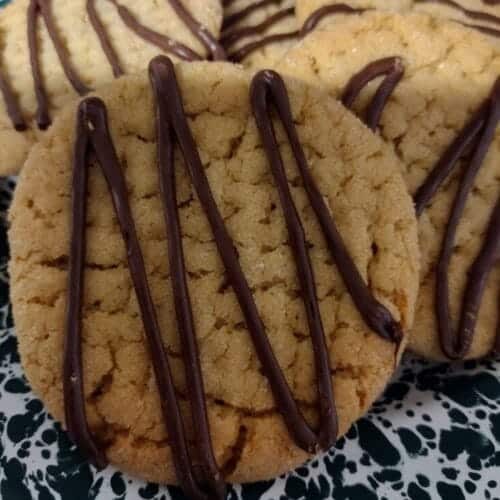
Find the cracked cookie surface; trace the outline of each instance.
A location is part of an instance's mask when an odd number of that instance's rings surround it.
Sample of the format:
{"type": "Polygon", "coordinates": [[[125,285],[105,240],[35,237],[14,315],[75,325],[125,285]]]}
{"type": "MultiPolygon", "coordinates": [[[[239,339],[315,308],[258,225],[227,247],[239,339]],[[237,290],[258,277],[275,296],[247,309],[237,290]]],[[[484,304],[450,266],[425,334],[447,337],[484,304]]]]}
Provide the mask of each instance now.
{"type": "MultiPolygon", "coordinates": [[[[308,419],[315,423],[317,396],[312,348],[296,271],[278,196],[250,108],[249,97],[250,75],[238,66],[219,63],[178,64],[176,71],[189,121],[214,196],[234,243],[274,350],[295,397],[308,419]]],[[[176,482],[170,451],[136,299],[129,274],[124,245],[103,175],[95,166],[90,169],[87,224],[87,252],[83,314],[83,353],[86,408],[91,428],[112,463],[139,476],[158,482],[176,482]]],[[[412,321],[418,285],[419,256],[415,215],[394,153],[340,105],[319,90],[287,78],[294,121],[314,176],[356,264],[375,296],[388,307],[406,332],[412,321]]],[[[226,286],[224,271],[209,226],[177,150],[176,155],[178,203],[191,296],[215,454],[224,475],[228,481],[245,482],[273,477],[302,463],[308,456],[294,445],[277,410],[231,287],[226,286]]],[[[28,380],[56,419],[63,420],[62,359],[70,241],[71,163],[76,107],[64,111],[49,133],[35,146],[21,174],[10,216],[12,299],[21,356],[28,380]]],[[[145,75],[121,79],[99,93],[108,107],[111,130],[124,173],[161,329],[185,415],[189,414],[169,273],[166,236],[158,182],[152,93],[145,75]]],[[[395,346],[368,329],[356,309],[333,262],[305,193],[282,129],[277,127],[278,139],[295,201],[306,232],[331,361],[334,388],[341,434],[368,409],[392,375],[398,355],[395,346]]]]}
{"type": "MultiPolygon", "coordinates": [[[[500,56],[498,50],[473,31],[424,14],[403,15],[377,12],[347,17],[342,23],[328,22],[307,37],[295,48],[290,51],[280,67],[281,71],[325,87],[332,96],[340,97],[351,78],[372,62],[387,57],[400,56],[405,73],[389,99],[381,117],[379,134],[387,142],[392,144],[404,167],[403,173],[411,194],[415,194],[450,144],[473,116],[479,105],[487,99],[500,72],[500,56]]],[[[410,348],[419,354],[435,359],[447,359],[441,349],[436,318],[436,268],[457,187],[465,162],[462,161],[437,192],[420,218],[419,228],[422,256],[421,285],[410,348]]],[[[468,270],[479,252],[500,190],[500,164],[498,157],[500,146],[500,132],[498,129],[466,204],[454,242],[453,252],[448,271],[450,282],[450,304],[453,327],[457,328],[468,270]]],[[[467,357],[481,357],[490,352],[495,341],[499,316],[498,299],[498,284],[500,280],[500,267],[497,262],[489,277],[479,313],[473,341],[467,357]]],[[[355,111],[362,113],[378,86],[373,83],[364,89],[354,106],[355,111]]]]}
{"type": "MultiPolygon", "coordinates": [[[[147,0],[139,2],[132,0],[93,0],[42,0],[41,4],[46,5],[52,12],[56,33],[76,74],[87,87],[95,88],[112,80],[115,76],[91,22],[87,5],[94,5],[100,22],[104,25],[104,29],[125,73],[134,73],[144,69],[150,59],[162,52],[160,48],[144,40],[130,29],[120,17],[117,6],[126,7],[135,19],[145,28],[153,31],[161,37],[167,36],[205,57],[207,51],[173,9],[168,0],[147,0]]],[[[20,170],[31,146],[43,133],[38,129],[35,119],[37,104],[28,43],[28,9],[32,0],[16,0],[0,11],[0,42],[1,56],[0,73],[10,86],[28,128],[26,132],[16,132],[7,112],[5,99],[0,96],[0,175],[15,174],[20,170]]],[[[78,96],[65,73],[41,15],[37,19],[36,38],[43,85],[46,92],[52,119],[63,106],[78,96]]],[[[183,0],[183,4],[190,13],[217,38],[222,20],[222,9],[218,0],[183,0]]]]}
{"type": "Polygon", "coordinates": [[[490,42],[500,46],[500,4],[486,0],[341,0],[296,0],[296,12],[297,20],[300,26],[315,11],[327,5],[344,4],[354,8],[382,10],[403,13],[422,12],[438,17],[458,22],[486,35],[490,42]]]}

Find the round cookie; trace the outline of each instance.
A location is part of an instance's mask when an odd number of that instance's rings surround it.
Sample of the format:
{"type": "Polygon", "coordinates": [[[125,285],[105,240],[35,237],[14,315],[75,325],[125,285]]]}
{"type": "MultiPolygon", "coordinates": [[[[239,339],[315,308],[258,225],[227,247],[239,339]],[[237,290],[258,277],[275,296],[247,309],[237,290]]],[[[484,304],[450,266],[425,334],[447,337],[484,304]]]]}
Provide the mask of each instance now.
{"type": "MultiPolygon", "coordinates": [[[[434,178],[430,173],[445,166],[465,125],[478,120],[477,109],[487,101],[488,108],[479,114],[483,117],[491,110],[496,97],[488,101],[500,71],[500,53],[480,35],[459,25],[422,14],[401,15],[381,12],[368,12],[350,18],[341,23],[326,23],[308,36],[295,48],[289,51],[279,70],[327,88],[332,96],[340,98],[376,129],[384,140],[393,146],[404,167],[403,174],[421,213],[419,229],[422,254],[421,287],[410,347],[418,354],[437,360],[482,357],[495,348],[499,316],[498,289],[500,266],[490,261],[482,274],[467,278],[479,264],[473,265],[486,241],[497,245],[486,233],[494,225],[500,188],[500,130],[494,133],[491,144],[485,139],[486,159],[477,161],[481,169],[470,190],[464,193],[466,198],[465,208],[456,212],[459,221],[457,232],[451,226],[452,205],[465,170],[473,162],[460,161],[436,183],[436,193],[424,197],[434,178]],[[461,317],[461,345],[444,346],[450,336],[456,339],[461,317]],[[368,84],[369,74],[387,77],[381,87],[377,81],[368,84]],[[445,309],[449,301],[450,313],[445,309]]],[[[477,148],[479,135],[459,154],[470,159],[477,148]]]]}
{"type": "Polygon", "coordinates": [[[322,8],[340,4],[359,9],[371,9],[384,10],[402,13],[423,12],[438,17],[455,21],[487,35],[490,41],[500,46],[500,2],[485,0],[349,0],[336,2],[331,0],[296,0],[296,15],[300,26],[315,12],[322,8]]]}
{"type": "MultiPolygon", "coordinates": [[[[300,409],[314,426],[318,417],[315,361],[303,298],[310,294],[300,285],[282,206],[253,112],[261,118],[262,91],[270,84],[275,92],[280,79],[270,72],[259,73],[250,90],[251,75],[238,66],[220,63],[178,64],[175,69],[188,121],[203,164],[195,168],[204,172],[232,244],[225,244],[220,230],[216,239],[201,204],[198,188],[194,189],[177,146],[175,153],[175,181],[177,196],[160,196],[154,99],[146,75],[123,78],[98,93],[107,109],[111,131],[145,263],[146,274],[188,432],[191,436],[187,388],[173,292],[172,254],[167,250],[173,230],[166,231],[162,200],[177,200],[189,291],[199,351],[215,458],[226,481],[245,482],[273,477],[302,463],[311,455],[296,444],[280,414],[261,362],[234,289],[237,283],[223,263],[217,244],[241,265],[271,346],[300,409]]],[[[395,154],[348,111],[321,91],[288,78],[285,83],[299,140],[308,163],[306,170],[323,194],[309,198],[281,126],[276,135],[296,209],[303,225],[327,347],[326,360],[331,360],[326,381],[333,384],[340,435],[369,408],[393,373],[412,321],[418,286],[419,260],[416,220],[395,154]],[[373,320],[404,336],[395,343],[368,328],[342,279],[310,201],[327,207],[326,220],[334,220],[367,291],[361,302],[379,301],[373,320]]],[[[83,301],[83,375],[86,412],[91,433],[112,463],[140,477],[157,482],[177,482],[172,455],[152,367],[152,361],[144,337],[144,327],[131,279],[125,246],[103,173],[94,161],[89,169],[83,301]]],[[[82,377],[63,377],[62,366],[74,337],[65,334],[65,312],[77,287],[68,281],[68,268],[75,255],[70,251],[72,207],[72,149],[85,145],[82,127],[97,140],[106,136],[85,111],[101,101],[86,100],[79,109],[79,133],[75,134],[77,118],[74,105],[64,112],[41,142],[33,148],[19,181],[10,214],[11,294],[21,356],[29,382],[55,418],[64,422],[64,407],[73,399],[63,396],[63,381],[71,386],[82,377]]],[[[174,112],[176,131],[185,138],[180,109],[169,100],[161,112],[174,112]]],[[[89,161],[104,154],[111,166],[110,153],[88,154],[89,161]]],[[[129,224],[126,230],[129,245],[135,238],[129,224]]],[[[127,197],[115,201],[124,213],[127,197]]],[[[130,253],[137,274],[137,250],[130,253]]],[[[165,123],[158,129],[170,137],[165,123]]],[[[350,269],[344,257],[341,272],[350,269]]],[[[159,87],[173,90],[163,79],[159,87]]],[[[71,315],[68,326],[80,323],[71,315]]],[[[322,404],[331,397],[331,392],[322,396],[322,404]]],[[[171,156],[163,149],[163,161],[171,156]]]]}
{"type": "Polygon", "coordinates": [[[273,68],[286,51],[297,41],[299,35],[297,22],[295,16],[295,0],[277,0],[271,1],[251,0],[224,0],[224,20],[221,41],[226,50],[229,60],[240,63],[252,69],[273,68]]]}
{"type": "Polygon", "coordinates": [[[163,0],[159,2],[152,0],[137,1],[130,0],[16,0],[0,11],[0,36],[2,51],[0,76],[0,175],[13,174],[19,171],[31,146],[61,108],[77,96],[106,83],[123,73],[133,73],[145,69],[148,61],[160,53],[167,53],[175,58],[206,58],[210,53],[200,40],[217,44],[222,18],[222,8],[218,0],[163,0]],[[26,33],[30,34],[35,67],[30,61],[30,42],[26,33]],[[38,91],[34,91],[36,74],[40,73],[38,91]]]}

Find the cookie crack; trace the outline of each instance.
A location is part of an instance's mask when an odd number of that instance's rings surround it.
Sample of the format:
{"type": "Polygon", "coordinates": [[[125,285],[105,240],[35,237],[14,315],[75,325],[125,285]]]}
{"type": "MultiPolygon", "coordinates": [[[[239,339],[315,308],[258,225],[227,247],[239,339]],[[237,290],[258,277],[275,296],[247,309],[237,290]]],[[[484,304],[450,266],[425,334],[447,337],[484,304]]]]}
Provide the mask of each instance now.
{"type": "Polygon", "coordinates": [[[233,474],[237,468],[238,465],[241,460],[247,442],[248,436],[248,428],[244,425],[240,425],[238,432],[237,437],[233,445],[230,447],[229,452],[230,455],[222,465],[220,469],[223,476],[227,477],[233,474]]]}

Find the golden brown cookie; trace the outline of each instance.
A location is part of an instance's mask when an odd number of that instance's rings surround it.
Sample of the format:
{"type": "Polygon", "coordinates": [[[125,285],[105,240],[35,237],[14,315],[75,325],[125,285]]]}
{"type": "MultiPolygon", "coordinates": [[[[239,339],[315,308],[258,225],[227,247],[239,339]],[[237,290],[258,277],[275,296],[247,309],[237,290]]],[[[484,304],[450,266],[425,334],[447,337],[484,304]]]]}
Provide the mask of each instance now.
{"type": "Polygon", "coordinates": [[[76,97],[125,73],[133,73],[144,69],[151,58],[160,53],[166,53],[178,59],[219,58],[221,48],[216,41],[222,20],[222,9],[218,0],[146,0],[138,2],[134,0],[17,0],[0,11],[0,43],[1,49],[0,84],[0,175],[18,173],[32,144],[48,126],[61,107],[76,97]]]}
{"type": "Polygon", "coordinates": [[[274,67],[287,50],[295,44],[299,36],[298,26],[295,16],[295,0],[223,0],[224,10],[224,19],[221,37],[221,44],[225,47],[229,60],[253,69],[270,68],[274,67]]]}
{"type": "Polygon", "coordinates": [[[422,254],[421,287],[410,348],[420,355],[436,359],[483,357],[496,347],[499,313],[498,288],[500,269],[495,252],[498,245],[498,198],[500,190],[500,132],[497,127],[498,86],[495,82],[500,74],[500,53],[479,34],[453,23],[422,14],[401,15],[381,12],[367,12],[346,18],[342,23],[325,23],[287,54],[279,70],[320,85],[355,111],[394,148],[404,167],[403,173],[419,212],[422,254]]]}
{"type": "Polygon", "coordinates": [[[55,418],[65,422],[76,442],[98,462],[108,461],[147,480],[190,485],[189,477],[176,477],[175,469],[193,471],[185,457],[175,409],[179,408],[199,474],[213,478],[203,410],[192,398],[204,393],[215,462],[223,480],[241,482],[273,477],[300,464],[318,450],[329,446],[371,405],[393,373],[413,317],[419,269],[416,221],[395,154],[348,111],[321,91],[265,71],[253,78],[239,66],[219,63],[188,63],[173,67],[162,58],[151,65],[152,85],[144,75],[121,79],[80,105],[65,110],[45,137],[33,149],[22,172],[10,215],[12,301],[22,361],[29,381],[55,418]],[[269,119],[267,105],[280,111],[283,121],[269,119]],[[177,393],[173,394],[165,364],[168,360],[177,393]],[[83,352],[83,373],[78,366],[80,346],[83,352]],[[81,302],[77,277],[84,280],[81,302]],[[323,394],[318,402],[317,380],[323,394]],[[270,125],[275,124],[277,147],[270,125]],[[88,196],[84,187],[88,167],[88,196]],[[199,366],[204,388],[200,391],[199,366]]]}
{"type": "Polygon", "coordinates": [[[296,14],[300,27],[311,15],[318,14],[320,10],[330,9],[332,13],[341,6],[346,6],[356,9],[375,9],[402,13],[423,12],[437,17],[455,21],[460,24],[487,35],[491,41],[498,45],[500,44],[500,3],[495,0],[347,0],[343,1],[321,0],[296,0],[296,14]]]}

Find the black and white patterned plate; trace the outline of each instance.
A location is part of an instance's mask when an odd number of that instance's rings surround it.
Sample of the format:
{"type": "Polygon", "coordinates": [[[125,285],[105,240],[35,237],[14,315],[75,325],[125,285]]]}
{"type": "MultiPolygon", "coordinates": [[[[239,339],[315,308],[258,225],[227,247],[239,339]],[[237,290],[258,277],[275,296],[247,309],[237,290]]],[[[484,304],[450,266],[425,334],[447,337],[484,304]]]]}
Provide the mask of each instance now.
{"type": "MultiPolygon", "coordinates": [[[[368,415],[353,426],[349,433],[329,453],[288,475],[269,482],[231,487],[229,500],[280,500],[293,499],[316,500],[330,498],[337,500],[500,500],[500,359],[453,365],[433,365],[407,357],[396,378],[368,415]]],[[[82,459],[59,425],[48,416],[41,402],[34,397],[24,377],[17,352],[16,341],[9,301],[7,226],[6,213],[14,185],[12,180],[0,178],[0,500],[180,500],[184,498],[179,490],[141,482],[109,467],[103,471],[97,471],[82,459]]],[[[10,0],[0,0],[1,7],[10,0]]]]}

